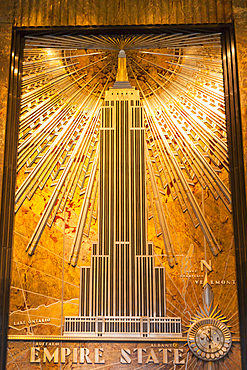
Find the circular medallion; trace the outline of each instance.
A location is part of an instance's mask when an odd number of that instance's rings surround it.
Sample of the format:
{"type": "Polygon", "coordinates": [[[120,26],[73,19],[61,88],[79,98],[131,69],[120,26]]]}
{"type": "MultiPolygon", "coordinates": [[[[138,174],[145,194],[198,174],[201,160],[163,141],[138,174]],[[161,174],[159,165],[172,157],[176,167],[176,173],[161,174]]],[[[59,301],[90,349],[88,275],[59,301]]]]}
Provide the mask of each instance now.
{"type": "Polygon", "coordinates": [[[190,350],[199,358],[206,361],[215,361],[220,359],[224,357],[229,351],[231,347],[232,342],[231,335],[230,331],[226,325],[220,321],[216,319],[210,318],[205,318],[193,323],[188,332],[187,340],[190,350]]]}

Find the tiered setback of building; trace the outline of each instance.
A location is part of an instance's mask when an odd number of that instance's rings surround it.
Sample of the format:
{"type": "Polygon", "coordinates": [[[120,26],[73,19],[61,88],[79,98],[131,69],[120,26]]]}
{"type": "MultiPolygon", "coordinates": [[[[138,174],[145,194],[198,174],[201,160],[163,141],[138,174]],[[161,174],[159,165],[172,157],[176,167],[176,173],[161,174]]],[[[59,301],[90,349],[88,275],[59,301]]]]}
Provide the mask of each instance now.
{"type": "Polygon", "coordinates": [[[181,336],[181,318],[166,317],[165,280],[165,267],[155,267],[153,251],[153,244],[147,241],[146,174],[145,151],[145,132],[142,107],[140,103],[139,91],[132,88],[128,81],[116,81],[113,87],[106,92],[104,105],[101,112],[99,186],[99,242],[93,244],[91,262],[91,267],[81,267],[81,287],[79,317],[65,317],[64,330],[64,336],[75,336],[92,337],[96,336],[111,337],[144,337],[181,336]]]}

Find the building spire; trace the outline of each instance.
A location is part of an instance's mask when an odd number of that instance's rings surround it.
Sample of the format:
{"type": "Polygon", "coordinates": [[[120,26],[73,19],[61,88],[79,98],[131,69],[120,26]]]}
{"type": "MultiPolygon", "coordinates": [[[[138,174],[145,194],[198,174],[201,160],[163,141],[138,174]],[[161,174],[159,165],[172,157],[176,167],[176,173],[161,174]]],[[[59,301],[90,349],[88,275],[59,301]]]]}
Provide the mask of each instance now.
{"type": "Polygon", "coordinates": [[[132,88],[128,80],[128,76],[126,64],[126,55],[124,50],[120,50],[119,54],[118,55],[118,69],[116,77],[116,81],[113,86],[114,89],[127,89],[132,88]]]}
{"type": "Polygon", "coordinates": [[[128,81],[128,77],[126,65],[126,55],[124,50],[120,50],[119,54],[118,55],[118,70],[117,72],[116,81],[128,81]]]}

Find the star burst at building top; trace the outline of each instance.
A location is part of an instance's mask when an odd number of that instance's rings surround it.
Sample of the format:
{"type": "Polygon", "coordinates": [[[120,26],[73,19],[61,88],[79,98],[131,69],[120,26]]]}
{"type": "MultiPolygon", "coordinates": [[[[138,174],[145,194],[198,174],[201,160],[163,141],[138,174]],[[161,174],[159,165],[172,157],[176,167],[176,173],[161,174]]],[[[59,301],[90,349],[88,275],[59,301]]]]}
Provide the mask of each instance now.
{"type": "Polygon", "coordinates": [[[26,39],[23,62],[22,90],[17,170],[22,177],[16,192],[16,212],[38,192],[46,192],[47,201],[36,228],[25,249],[30,255],[34,253],[46,225],[51,227],[58,214],[62,213],[71,202],[80,202],[80,213],[69,260],[76,266],[77,260],[74,255],[74,245],[82,242],[83,234],[88,236],[92,219],[97,218],[98,200],[99,144],[100,114],[105,92],[114,83],[117,69],[117,57],[119,50],[124,49],[127,57],[127,67],[130,84],[139,90],[143,107],[146,132],[146,160],[148,211],[148,218],[153,219],[156,235],[162,236],[168,262],[171,267],[176,263],[176,248],[172,239],[165,204],[169,198],[179,203],[181,212],[187,212],[195,228],[200,227],[213,255],[217,255],[221,248],[208,222],[201,203],[195,193],[198,188],[207,190],[231,212],[231,198],[226,179],[226,175],[229,170],[225,117],[220,34],[174,33],[169,34],[114,36],[58,36],[30,37],[26,39]]]}

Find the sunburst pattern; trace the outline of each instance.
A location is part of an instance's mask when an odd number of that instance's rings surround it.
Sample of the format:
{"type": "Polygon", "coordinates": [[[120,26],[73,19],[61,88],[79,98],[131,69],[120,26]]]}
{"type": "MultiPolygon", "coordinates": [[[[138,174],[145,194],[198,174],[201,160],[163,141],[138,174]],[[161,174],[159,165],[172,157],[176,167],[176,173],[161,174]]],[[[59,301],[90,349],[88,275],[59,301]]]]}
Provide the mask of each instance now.
{"type": "MultiPolygon", "coordinates": [[[[102,36],[52,36],[27,38],[24,54],[19,142],[18,153],[18,172],[22,172],[22,183],[18,185],[16,196],[16,211],[39,190],[50,189],[49,199],[26,249],[32,256],[46,225],[51,226],[59,212],[63,212],[67,204],[79,196],[81,204],[81,214],[73,244],[78,244],[78,238],[82,239],[83,234],[88,234],[92,217],[97,217],[98,138],[100,123],[100,110],[104,97],[104,92],[114,83],[116,71],[117,56],[119,49],[125,49],[127,55],[128,71],[130,83],[140,91],[143,105],[145,109],[146,137],[146,150],[149,205],[149,218],[153,217],[157,235],[162,235],[170,267],[176,262],[175,252],[161,199],[169,194],[180,203],[182,213],[187,211],[195,227],[200,226],[213,255],[217,255],[221,248],[212,231],[194,194],[195,187],[207,188],[217,201],[219,197],[231,213],[231,199],[229,190],[221,175],[222,170],[228,171],[228,158],[226,138],[221,52],[220,45],[220,34],[175,34],[169,35],[145,35],[116,37],[102,36]]],[[[70,259],[74,256],[72,247],[70,259]]]]}

